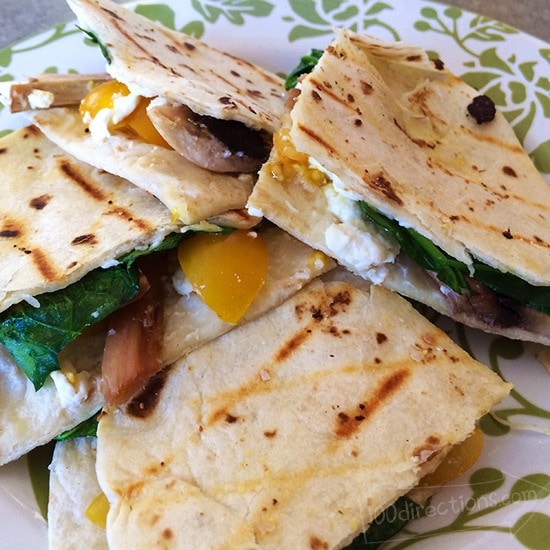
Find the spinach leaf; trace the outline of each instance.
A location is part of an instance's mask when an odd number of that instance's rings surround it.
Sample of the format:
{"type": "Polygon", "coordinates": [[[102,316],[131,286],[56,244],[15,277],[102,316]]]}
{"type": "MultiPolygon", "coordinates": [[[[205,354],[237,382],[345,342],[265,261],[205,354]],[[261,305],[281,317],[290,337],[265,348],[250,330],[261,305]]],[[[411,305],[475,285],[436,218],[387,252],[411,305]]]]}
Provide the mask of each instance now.
{"type": "Polygon", "coordinates": [[[89,418],[85,420],[73,428],[62,433],[54,438],[55,441],[64,441],[81,437],[97,437],[98,418],[99,410],[89,418]]]}
{"type": "Polygon", "coordinates": [[[421,516],[423,508],[422,506],[405,497],[400,497],[397,501],[376,517],[371,523],[367,531],[357,536],[345,550],[374,550],[402,530],[408,522],[421,516]]]}
{"type": "Polygon", "coordinates": [[[546,314],[550,314],[550,287],[536,286],[530,284],[521,278],[509,273],[502,272],[495,268],[479,262],[474,262],[474,278],[481,283],[499,293],[516,300],[526,306],[546,314]]]}
{"type": "Polygon", "coordinates": [[[162,242],[155,246],[140,250],[136,249],[121,257],[119,261],[129,264],[133,263],[138,258],[142,256],[151,254],[155,252],[160,252],[166,250],[172,249],[177,247],[181,241],[195,234],[194,230],[184,233],[172,233],[165,237],[162,242]]]}
{"type": "MultiPolygon", "coordinates": [[[[467,278],[469,274],[467,265],[453,258],[428,239],[413,229],[400,226],[397,221],[389,218],[361,200],[361,208],[366,218],[389,233],[398,243],[403,251],[422,268],[435,272],[440,280],[458,293],[471,291],[467,278]]],[[[481,262],[473,261],[473,278],[498,293],[513,299],[526,306],[546,314],[550,314],[550,287],[534,286],[517,276],[510,273],[506,273],[481,262]]]]}
{"type": "Polygon", "coordinates": [[[458,293],[465,289],[469,289],[465,276],[468,272],[468,268],[464,263],[457,261],[415,230],[411,228],[404,228],[396,221],[387,217],[361,200],[360,204],[364,215],[372,222],[389,233],[398,243],[403,251],[423,269],[434,271],[440,280],[458,293]]]}
{"type": "Polygon", "coordinates": [[[112,61],[106,45],[102,43],[99,39],[96,34],[77,25],[75,26],[86,35],[91,44],[98,45],[103,56],[107,60],[107,64],[111,64],[112,61]]]}
{"type": "Polygon", "coordinates": [[[303,74],[310,73],[318,62],[323,53],[323,50],[312,48],[310,53],[300,58],[300,63],[295,69],[290,72],[285,81],[285,88],[288,90],[297,86],[299,76],[303,74]]]}
{"type": "Polygon", "coordinates": [[[139,270],[135,266],[123,263],[107,269],[97,269],[89,273],[85,277],[63,289],[39,296],[40,307],[36,308],[26,302],[16,304],[0,315],[0,340],[34,385],[37,390],[43,385],[49,373],[59,368],[57,355],[66,344],[80,334],[83,329],[99,321],[131,299],[139,291],[139,270]]]}

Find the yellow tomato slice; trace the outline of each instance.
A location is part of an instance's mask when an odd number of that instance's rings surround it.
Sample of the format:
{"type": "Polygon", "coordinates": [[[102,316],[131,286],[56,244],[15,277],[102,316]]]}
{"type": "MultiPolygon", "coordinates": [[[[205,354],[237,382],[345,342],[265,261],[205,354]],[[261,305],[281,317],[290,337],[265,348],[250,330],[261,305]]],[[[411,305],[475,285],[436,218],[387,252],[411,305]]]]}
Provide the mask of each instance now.
{"type": "Polygon", "coordinates": [[[181,242],[178,251],[179,262],[183,271],[196,291],[210,308],[224,321],[235,324],[240,320],[265,282],[268,262],[268,252],[264,241],[257,233],[243,230],[236,230],[227,235],[202,233],[181,242]]]}
{"type": "Polygon", "coordinates": [[[90,504],[87,508],[85,512],[86,517],[93,523],[105,529],[106,528],[107,516],[109,509],[109,503],[107,497],[102,491],[90,504]]]}
{"type": "MultiPolygon", "coordinates": [[[[82,120],[87,123],[97,115],[102,108],[113,109],[116,96],[128,96],[130,92],[126,85],[115,80],[110,80],[99,85],[92,89],[81,101],[79,109],[82,120]]],[[[140,98],[134,110],[115,125],[111,126],[111,130],[130,128],[144,140],[148,143],[171,149],[170,145],[163,138],[152,123],[147,114],[147,107],[150,103],[150,99],[144,98],[140,98]]]]}
{"type": "Polygon", "coordinates": [[[448,482],[458,477],[470,469],[478,459],[483,447],[483,433],[478,426],[473,433],[464,441],[454,446],[434,472],[423,477],[419,484],[419,487],[436,487],[448,482]]]}
{"type": "Polygon", "coordinates": [[[142,98],[134,110],[119,123],[116,127],[122,127],[127,126],[133,129],[141,138],[148,143],[169,149],[173,149],[164,139],[153,124],[147,114],[147,107],[150,103],[150,99],[142,98]]]}
{"type": "Polygon", "coordinates": [[[122,96],[127,96],[130,92],[126,85],[115,80],[109,80],[93,88],[82,100],[79,107],[81,117],[85,121],[94,118],[100,110],[105,108],[112,109],[114,105],[114,100],[117,95],[122,96]]]}

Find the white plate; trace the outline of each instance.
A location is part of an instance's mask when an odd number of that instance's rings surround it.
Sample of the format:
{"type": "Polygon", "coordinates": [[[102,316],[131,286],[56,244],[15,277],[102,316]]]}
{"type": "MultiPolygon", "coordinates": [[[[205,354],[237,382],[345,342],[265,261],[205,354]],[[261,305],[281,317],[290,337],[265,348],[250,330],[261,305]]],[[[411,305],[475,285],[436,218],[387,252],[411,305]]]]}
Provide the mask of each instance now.
{"type": "MultiPolygon", "coordinates": [[[[287,73],[311,47],[323,47],[331,40],[331,27],[342,25],[386,39],[402,39],[421,46],[443,60],[448,68],[492,97],[511,122],[525,148],[550,183],[550,139],[548,132],[550,113],[548,66],[550,59],[550,45],[502,24],[454,7],[418,0],[367,0],[336,0],[323,2],[310,0],[269,1],[265,0],[202,0],[187,2],[160,0],[136,4],[141,12],[173,28],[192,33],[210,43],[279,72],[287,73]]],[[[476,548],[490,544],[499,549],[527,548],[548,549],[550,543],[550,438],[533,431],[499,429],[487,419],[481,423],[486,433],[483,454],[474,469],[444,488],[432,501],[425,517],[413,520],[388,546],[394,548],[476,548]]],[[[441,320],[440,324],[478,359],[494,368],[515,385],[515,390],[497,409],[511,421],[537,425],[550,431],[550,376],[521,343],[486,336],[441,320]]],[[[97,48],[85,44],[81,33],[69,22],[0,51],[0,81],[25,78],[41,72],[91,72],[104,70],[104,61],[97,48]]],[[[26,460],[0,468],[0,537],[3,549],[47,548],[47,531],[34,500],[26,468],[26,460]]],[[[1,110],[0,115],[0,134],[24,124],[24,119],[1,110]]]]}

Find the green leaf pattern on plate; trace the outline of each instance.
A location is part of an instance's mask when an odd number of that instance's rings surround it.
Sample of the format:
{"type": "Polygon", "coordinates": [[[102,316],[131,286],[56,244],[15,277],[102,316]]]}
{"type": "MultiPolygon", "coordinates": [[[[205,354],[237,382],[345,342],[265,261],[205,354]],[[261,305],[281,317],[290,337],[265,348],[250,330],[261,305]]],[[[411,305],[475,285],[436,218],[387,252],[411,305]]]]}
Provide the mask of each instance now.
{"type": "Polygon", "coordinates": [[[288,36],[290,42],[301,39],[331,34],[334,26],[345,26],[357,32],[365,32],[375,27],[380,27],[388,31],[394,40],[399,40],[399,33],[389,22],[379,16],[394,9],[389,3],[369,0],[358,2],[351,0],[325,0],[321,1],[309,0],[289,0],[289,6],[294,12],[293,16],[288,16],[284,19],[293,24],[288,36]],[[296,24],[296,17],[302,22],[296,24]]]}
{"type": "MultiPolygon", "coordinates": [[[[296,61],[311,48],[327,45],[334,26],[345,26],[359,32],[367,32],[385,39],[404,40],[421,45],[434,57],[441,57],[439,51],[453,51],[453,59],[443,59],[453,71],[481,92],[490,95],[511,123],[520,140],[528,150],[540,171],[550,174],[550,139],[546,139],[550,112],[550,48],[537,41],[536,46],[519,53],[509,44],[520,34],[511,27],[488,18],[431,1],[413,0],[405,5],[394,0],[293,0],[280,1],[254,0],[192,0],[185,9],[177,0],[135,3],[136,11],[166,26],[208,41],[216,38],[221,25],[239,27],[234,35],[237,42],[244,33],[254,33],[256,21],[269,16],[280,35],[280,43],[295,52],[296,61]]],[[[515,544],[538,550],[549,547],[550,520],[548,505],[542,510],[542,504],[550,498],[550,469],[543,473],[526,463],[521,474],[513,475],[492,455],[486,458],[464,483],[468,497],[456,510],[444,515],[436,525],[423,523],[431,512],[429,507],[423,518],[412,520],[407,531],[390,542],[388,548],[403,548],[435,539],[437,548],[446,543],[451,535],[461,541],[471,533],[491,531],[512,538],[515,544]],[[527,503],[515,516],[500,516],[501,510],[517,510],[527,503]]],[[[26,40],[0,50],[0,83],[29,75],[16,71],[16,66],[26,65],[31,59],[27,54],[61,41],[77,45],[87,41],[72,24],[61,24],[31,40],[26,40]]],[[[529,418],[541,422],[550,421],[550,411],[535,404],[526,391],[515,388],[497,412],[499,417],[512,420],[529,418]]],[[[489,345],[484,339],[481,360],[502,375],[504,363],[526,358],[527,353],[521,344],[495,337],[489,345]]],[[[497,450],[496,442],[506,442],[515,431],[487,416],[480,422],[488,445],[497,450]]],[[[449,331],[468,352],[475,355],[481,347],[471,340],[472,332],[451,324],[449,331]]],[[[47,66],[37,68],[33,64],[33,73],[75,70],[62,65],[65,58],[61,55],[57,67],[55,58],[49,57],[47,66]]],[[[8,119],[0,106],[0,135],[7,132],[8,119]]],[[[431,500],[435,507],[446,499],[445,488],[431,500]]],[[[270,67],[282,73],[291,70],[294,65],[270,67]]],[[[261,60],[262,52],[258,52],[255,61],[261,60]]]]}
{"type": "Polygon", "coordinates": [[[445,537],[459,533],[472,533],[490,531],[511,534],[523,545],[534,550],[547,550],[550,525],[550,516],[537,511],[528,512],[507,524],[500,520],[494,524],[480,524],[480,517],[491,521],[491,517],[506,508],[530,501],[539,501],[550,496],[550,476],[544,473],[529,474],[516,480],[508,492],[501,492],[506,483],[506,474],[498,469],[486,467],[477,470],[469,477],[470,496],[463,499],[452,498],[428,503],[423,512],[424,518],[435,514],[446,515],[452,511],[453,519],[447,524],[431,530],[415,531],[409,526],[389,544],[388,549],[400,550],[420,543],[424,544],[428,539],[441,538],[440,544],[445,548],[445,537]]]}

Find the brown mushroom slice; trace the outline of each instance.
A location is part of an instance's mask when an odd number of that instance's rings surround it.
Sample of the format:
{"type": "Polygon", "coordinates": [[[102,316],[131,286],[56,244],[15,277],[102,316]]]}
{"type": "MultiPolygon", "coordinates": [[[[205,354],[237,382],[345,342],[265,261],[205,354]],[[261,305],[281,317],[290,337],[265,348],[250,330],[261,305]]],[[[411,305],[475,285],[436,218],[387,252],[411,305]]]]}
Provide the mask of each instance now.
{"type": "Polygon", "coordinates": [[[271,136],[267,131],[251,129],[239,121],[229,120],[220,120],[209,116],[197,114],[184,105],[152,104],[147,111],[152,123],[169,145],[188,160],[206,169],[217,172],[256,172],[268,157],[271,146],[271,136]]]}

